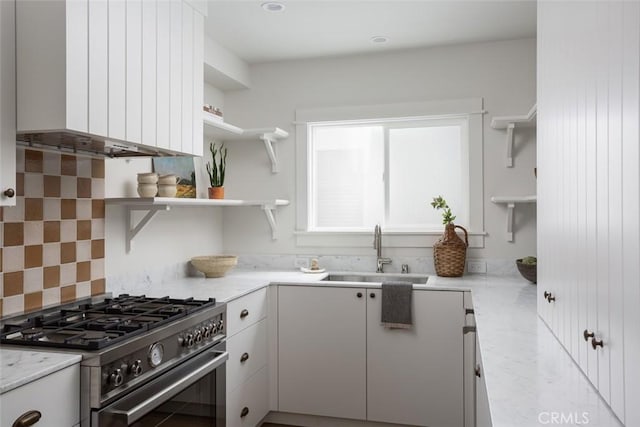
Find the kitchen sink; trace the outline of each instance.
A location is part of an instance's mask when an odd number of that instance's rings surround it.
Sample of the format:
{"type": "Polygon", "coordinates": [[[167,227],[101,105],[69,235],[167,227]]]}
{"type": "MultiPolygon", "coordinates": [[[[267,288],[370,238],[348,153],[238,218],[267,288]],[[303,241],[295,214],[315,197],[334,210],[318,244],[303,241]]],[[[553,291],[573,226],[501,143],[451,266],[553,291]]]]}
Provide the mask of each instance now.
{"type": "Polygon", "coordinates": [[[400,281],[409,282],[413,284],[426,284],[429,277],[425,275],[405,274],[370,273],[340,273],[338,274],[329,274],[326,278],[322,279],[323,281],[342,282],[373,282],[377,283],[391,281],[400,281]]]}

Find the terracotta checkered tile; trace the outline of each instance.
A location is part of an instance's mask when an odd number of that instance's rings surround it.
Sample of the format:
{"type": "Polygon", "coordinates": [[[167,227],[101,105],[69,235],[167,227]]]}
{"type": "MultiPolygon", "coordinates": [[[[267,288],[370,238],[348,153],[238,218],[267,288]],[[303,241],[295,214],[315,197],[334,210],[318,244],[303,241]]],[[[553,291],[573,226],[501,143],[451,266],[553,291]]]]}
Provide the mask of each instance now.
{"type": "Polygon", "coordinates": [[[0,316],[39,308],[43,306],[68,301],[91,294],[105,293],[104,264],[105,249],[104,234],[105,221],[104,186],[104,160],[81,158],[69,155],[18,148],[16,152],[16,206],[7,210],[0,208],[0,290],[0,316]]]}

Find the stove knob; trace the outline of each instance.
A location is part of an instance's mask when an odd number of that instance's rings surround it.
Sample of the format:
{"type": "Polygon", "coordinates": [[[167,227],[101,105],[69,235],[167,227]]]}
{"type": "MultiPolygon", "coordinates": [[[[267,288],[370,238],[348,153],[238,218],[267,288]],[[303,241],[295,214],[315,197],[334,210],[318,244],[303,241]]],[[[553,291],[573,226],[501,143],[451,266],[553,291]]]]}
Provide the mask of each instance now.
{"type": "Polygon", "coordinates": [[[112,372],[109,378],[110,383],[115,387],[117,387],[123,384],[124,380],[123,374],[121,369],[116,369],[116,370],[112,372]]]}
{"type": "Polygon", "coordinates": [[[216,322],[212,322],[211,325],[211,334],[214,335],[217,333],[218,329],[217,323],[216,322]]]}
{"type": "Polygon", "coordinates": [[[143,371],[142,363],[141,360],[135,360],[129,367],[129,372],[133,374],[135,376],[139,376],[143,371]]]}
{"type": "Polygon", "coordinates": [[[202,342],[203,337],[203,333],[201,329],[199,328],[197,329],[196,329],[194,333],[195,333],[195,342],[198,343],[202,342]]]}
{"type": "Polygon", "coordinates": [[[224,329],[224,323],[222,319],[221,318],[218,322],[218,332],[222,333],[224,329]]]}
{"type": "Polygon", "coordinates": [[[205,339],[206,339],[210,338],[211,334],[212,330],[211,332],[212,327],[211,324],[207,324],[203,329],[203,334],[205,339]]]}
{"type": "Polygon", "coordinates": [[[189,333],[185,337],[186,346],[188,347],[192,347],[194,344],[194,339],[193,335],[189,333]]]}

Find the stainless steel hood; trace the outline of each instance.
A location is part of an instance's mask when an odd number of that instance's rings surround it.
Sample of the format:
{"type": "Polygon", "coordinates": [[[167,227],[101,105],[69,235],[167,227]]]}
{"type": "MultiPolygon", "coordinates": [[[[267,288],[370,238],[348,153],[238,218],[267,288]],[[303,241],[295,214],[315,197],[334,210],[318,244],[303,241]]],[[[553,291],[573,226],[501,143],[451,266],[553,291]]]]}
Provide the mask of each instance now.
{"type": "Polygon", "coordinates": [[[63,153],[84,155],[92,157],[124,158],[139,157],[170,157],[184,155],[169,150],[126,142],[112,140],[102,137],[73,132],[67,130],[63,131],[24,133],[18,133],[17,138],[18,144],[26,147],[50,151],[58,151],[63,153]]]}

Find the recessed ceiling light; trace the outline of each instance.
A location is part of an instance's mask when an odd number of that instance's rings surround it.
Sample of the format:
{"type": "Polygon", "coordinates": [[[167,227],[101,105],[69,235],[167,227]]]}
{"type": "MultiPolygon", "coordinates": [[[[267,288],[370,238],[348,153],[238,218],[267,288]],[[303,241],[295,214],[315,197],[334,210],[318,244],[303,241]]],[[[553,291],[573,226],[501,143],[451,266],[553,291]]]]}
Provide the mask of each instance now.
{"type": "Polygon", "coordinates": [[[269,12],[282,12],[285,8],[284,4],[283,4],[279,2],[272,1],[268,1],[270,2],[266,2],[262,3],[261,7],[265,10],[269,12]]]}
{"type": "Polygon", "coordinates": [[[375,36],[371,38],[371,41],[372,43],[381,44],[388,42],[388,37],[384,36],[375,36]]]}

